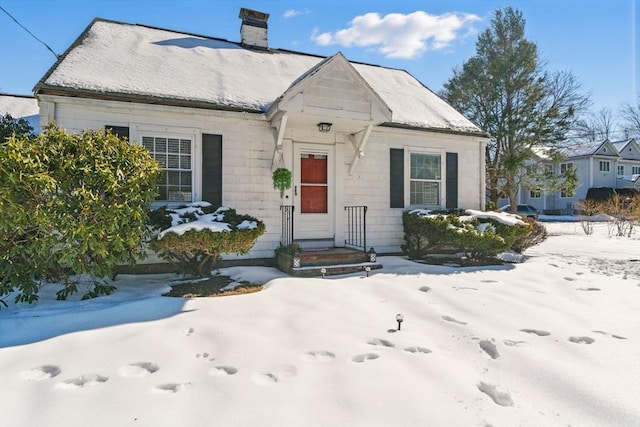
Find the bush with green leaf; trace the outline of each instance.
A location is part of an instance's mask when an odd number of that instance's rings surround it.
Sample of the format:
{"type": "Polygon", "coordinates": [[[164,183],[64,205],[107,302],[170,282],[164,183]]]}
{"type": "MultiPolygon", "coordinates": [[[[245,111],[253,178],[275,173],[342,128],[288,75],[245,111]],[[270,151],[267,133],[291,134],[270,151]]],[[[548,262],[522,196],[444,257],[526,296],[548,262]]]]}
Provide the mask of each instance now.
{"type": "Polygon", "coordinates": [[[473,262],[485,262],[500,253],[511,249],[521,237],[527,234],[532,227],[527,224],[507,224],[487,215],[477,212],[472,215],[462,215],[458,212],[447,214],[417,211],[403,212],[404,243],[401,250],[412,259],[423,260],[431,255],[438,254],[463,253],[473,262]]]}
{"type": "MultiPolygon", "coordinates": [[[[160,168],[143,147],[130,144],[109,133],[87,130],[79,134],[70,134],[52,123],[37,138],[11,137],[1,144],[0,161],[0,298],[17,290],[16,302],[34,302],[41,282],[54,279],[66,284],[57,297],[62,300],[77,289],[76,284],[69,280],[72,274],[87,274],[96,278],[112,277],[117,265],[134,263],[145,254],[142,243],[148,236],[148,204],[155,199],[160,168]]],[[[96,281],[86,298],[110,292],[112,288],[96,281]]]]}
{"type": "Polygon", "coordinates": [[[237,214],[235,210],[223,207],[215,209],[207,202],[198,202],[179,208],[172,209],[165,207],[159,208],[164,215],[158,212],[151,214],[157,221],[158,229],[164,229],[158,235],[157,239],[152,239],[151,247],[163,259],[175,265],[181,272],[199,277],[208,277],[217,269],[222,254],[246,254],[252,249],[258,239],[265,231],[265,227],[262,221],[248,215],[237,214]],[[172,218],[171,227],[165,229],[160,223],[167,224],[167,218],[172,218]]]}

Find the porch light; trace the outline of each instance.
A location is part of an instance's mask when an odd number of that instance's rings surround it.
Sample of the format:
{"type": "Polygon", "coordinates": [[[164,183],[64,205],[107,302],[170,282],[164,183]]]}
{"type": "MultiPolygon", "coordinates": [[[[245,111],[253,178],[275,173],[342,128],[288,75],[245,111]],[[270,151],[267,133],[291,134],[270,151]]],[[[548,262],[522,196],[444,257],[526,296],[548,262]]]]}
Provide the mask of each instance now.
{"type": "Polygon", "coordinates": [[[321,122],[317,124],[318,128],[319,131],[325,133],[330,131],[332,124],[332,123],[325,122],[321,122]]]}
{"type": "Polygon", "coordinates": [[[374,263],[376,262],[377,256],[377,255],[373,247],[371,247],[368,253],[369,262],[374,263]]]}
{"type": "Polygon", "coordinates": [[[401,329],[401,325],[404,319],[404,318],[402,314],[397,314],[396,316],[396,320],[398,324],[398,326],[397,330],[400,331],[401,329]]]}

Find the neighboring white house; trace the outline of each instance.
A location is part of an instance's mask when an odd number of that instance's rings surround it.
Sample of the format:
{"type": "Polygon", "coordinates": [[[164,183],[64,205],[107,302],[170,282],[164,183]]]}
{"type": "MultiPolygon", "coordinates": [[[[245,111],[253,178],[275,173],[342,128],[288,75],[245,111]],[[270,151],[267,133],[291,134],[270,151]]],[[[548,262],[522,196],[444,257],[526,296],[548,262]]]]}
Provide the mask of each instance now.
{"type": "Polygon", "coordinates": [[[32,96],[7,94],[0,93],[0,117],[9,114],[15,119],[24,119],[30,124],[36,134],[39,133],[40,128],[39,111],[38,104],[36,98],[32,96]]]}
{"type": "Polygon", "coordinates": [[[95,19],[34,88],[40,107],[41,126],[53,121],[70,132],[106,127],[148,148],[165,170],[158,203],[173,204],[203,200],[230,207],[263,220],[267,229],[247,258],[271,258],[292,224],[282,214],[291,210],[280,205],[293,206],[293,239],[328,239],[337,247],[346,246],[353,223],[351,206],[366,206],[366,248],[374,246],[378,253],[399,252],[403,237],[401,212],[412,207],[484,209],[486,134],[404,70],[350,62],[340,52],[327,58],[268,47],[267,14],[242,8],[241,43],[147,26],[95,19]],[[284,166],[293,172],[293,185],[282,200],[272,184],[272,170],[284,166]]]}
{"type": "MultiPolygon", "coordinates": [[[[544,167],[554,167],[554,173],[558,174],[568,168],[575,168],[579,181],[578,187],[574,191],[538,192],[527,189],[523,186],[518,190],[519,203],[532,205],[541,211],[562,211],[567,213],[575,207],[577,202],[585,199],[590,188],[611,188],[615,189],[632,188],[640,191],[640,145],[636,139],[629,139],[613,142],[605,140],[587,142],[562,149],[561,152],[566,158],[557,165],[550,165],[543,155],[538,157],[538,164],[544,167]]],[[[508,204],[508,199],[501,199],[501,206],[508,204]]]]}

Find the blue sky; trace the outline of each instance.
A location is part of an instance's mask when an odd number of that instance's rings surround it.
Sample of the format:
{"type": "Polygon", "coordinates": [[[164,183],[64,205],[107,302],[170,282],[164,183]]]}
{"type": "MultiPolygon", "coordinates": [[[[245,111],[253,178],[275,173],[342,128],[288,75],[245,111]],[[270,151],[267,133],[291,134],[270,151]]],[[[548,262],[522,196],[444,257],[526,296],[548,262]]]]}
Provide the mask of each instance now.
{"type": "MultiPolygon", "coordinates": [[[[238,14],[241,6],[269,13],[269,46],[322,55],[330,55],[340,51],[349,59],[407,70],[436,93],[452,75],[452,70],[474,54],[477,35],[488,27],[495,9],[511,6],[521,11],[526,21],[527,38],[536,43],[549,71],[566,70],[573,72],[593,101],[593,112],[607,107],[615,112],[623,103],[635,103],[640,91],[640,0],[360,0],[222,0],[0,0],[0,5],[58,54],[62,54],[95,17],[149,25],[238,41],[240,24],[238,14]]],[[[54,55],[0,10],[0,93],[31,94],[32,88],[55,61],[54,55]]]]}

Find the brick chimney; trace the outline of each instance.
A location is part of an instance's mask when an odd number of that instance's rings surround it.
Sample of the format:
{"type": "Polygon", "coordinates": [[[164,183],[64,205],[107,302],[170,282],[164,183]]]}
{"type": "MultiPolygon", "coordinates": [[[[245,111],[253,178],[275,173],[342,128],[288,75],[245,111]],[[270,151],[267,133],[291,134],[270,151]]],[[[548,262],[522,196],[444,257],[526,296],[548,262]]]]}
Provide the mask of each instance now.
{"type": "Polygon", "coordinates": [[[248,47],[263,49],[268,49],[267,22],[269,14],[244,8],[241,8],[239,16],[242,20],[241,29],[241,44],[248,47]]]}

